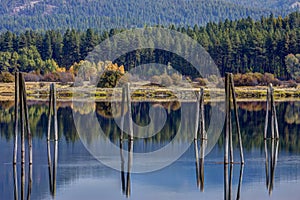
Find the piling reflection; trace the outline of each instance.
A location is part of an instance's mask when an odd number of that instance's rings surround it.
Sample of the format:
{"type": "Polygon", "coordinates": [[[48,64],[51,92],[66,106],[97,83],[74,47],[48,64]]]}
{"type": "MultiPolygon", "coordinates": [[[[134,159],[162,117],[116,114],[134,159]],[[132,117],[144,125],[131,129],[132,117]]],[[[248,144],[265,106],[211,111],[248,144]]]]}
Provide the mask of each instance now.
{"type": "Polygon", "coordinates": [[[14,199],[17,200],[18,200],[18,183],[17,172],[17,168],[15,164],[13,166],[13,171],[14,185],[14,199]]]}
{"type": "Polygon", "coordinates": [[[32,183],[32,164],[29,164],[28,177],[28,186],[27,190],[28,188],[27,195],[27,200],[29,200],[31,197],[32,183]]]}
{"type": "Polygon", "coordinates": [[[268,141],[266,140],[264,141],[265,151],[265,163],[266,181],[266,186],[269,193],[269,195],[271,195],[273,190],[274,184],[275,175],[275,171],[277,163],[278,154],[279,142],[278,140],[272,139],[271,142],[271,154],[269,158],[269,156],[268,141]]]}
{"type": "Polygon", "coordinates": [[[58,153],[58,141],[54,141],[54,154],[53,163],[52,165],[51,149],[51,145],[50,141],[47,141],[47,145],[48,161],[49,180],[50,193],[54,198],[56,194],[56,181],[57,171],[58,153]]]}
{"type": "Polygon", "coordinates": [[[238,185],[237,194],[237,198],[235,199],[239,200],[240,198],[242,184],[243,176],[244,167],[243,163],[240,167],[239,181],[238,185]]]}
{"type": "Polygon", "coordinates": [[[207,144],[207,140],[201,139],[200,149],[200,153],[199,155],[198,142],[197,140],[194,140],[194,146],[195,156],[196,174],[197,186],[201,191],[202,193],[204,190],[204,163],[205,151],[207,144]]]}
{"type": "MultiPolygon", "coordinates": [[[[32,164],[29,164],[28,174],[27,185],[27,196],[25,196],[26,194],[26,176],[25,171],[26,171],[25,167],[25,163],[22,163],[21,166],[21,185],[20,190],[21,188],[20,195],[21,195],[20,198],[21,200],[25,200],[25,199],[29,200],[31,199],[32,185],[32,175],[33,177],[32,170],[32,164]]],[[[14,200],[18,200],[19,198],[18,179],[17,166],[15,163],[13,166],[13,171],[14,189],[14,200]]]]}
{"type": "MultiPolygon", "coordinates": [[[[252,149],[257,149],[264,148],[265,154],[261,156],[265,157],[265,163],[262,163],[261,168],[262,170],[265,166],[266,179],[263,184],[266,183],[267,191],[271,194],[274,187],[277,162],[279,147],[279,141],[280,143],[281,151],[287,151],[295,153],[295,154],[299,152],[299,142],[291,142],[294,138],[298,138],[299,132],[299,123],[295,123],[297,121],[285,122],[284,121],[288,115],[278,115],[282,122],[279,128],[284,132],[280,140],[262,140],[261,135],[257,136],[253,135],[253,128],[248,128],[251,126],[261,130],[264,128],[264,123],[258,123],[258,122],[263,121],[265,111],[256,111],[251,113],[246,110],[240,108],[243,129],[243,138],[248,142],[245,144],[247,153],[251,152],[252,149]],[[257,119],[257,124],[253,124],[251,117],[257,119]],[[246,121],[251,124],[246,124],[246,121]]],[[[132,192],[131,185],[131,177],[130,171],[125,168],[131,168],[132,163],[132,159],[130,156],[126,157],[127,151],[119,151],[125,155],[121,157],[121,171],[122,191],[128,198],[132,192]]],[[[200,143],[201,139],[194,142],[195,153],[197,185],[201,191],[204,191],[204,181],[206,181],[206,188],[209,181],[204,180],[204,156],[201,161],[201,155],[205,153],[205,147],[201,153],[201,147],[206,145],[200,143]]],[[[15,199],[21,199],[20,190],[18,194],[18,190],[22,189],[22,198],[33,198],[36,192],[35,188],[35,184],[33,184],[33,192],[30,196],[31,189],[26,188],[27,174],[27,168],[26,171],[25,179],[18,178],[17,170],[17,166],[20,167],[22,165],[13,166],[14,182],[14,189],[15,199]],[[22,180],[24,184],[21,186],[20,181],[22,180]]],[[[58,122],[61,131],[60,136],[63,138],[76,138],[76,131],[68,132],[73,128],[67,129],[70,125],[67,120],[72,108],[68,107],[59,109],[59,117],[65,119],[58,122]]],[[[153,137],[153,140],[149,140],[148,145],[152,142],[154,144],[160,143],[165,141],[169,141],[172,136],[170,129],[178,122],[179,114],[171,111],[172,117],[176,119],[172,121],[168,117],[167,129],[156,135],[160,137],[153,137]]],[[[51,193],[55,196],[56,185],[54,180],[56,176],[57,167],[57,154],[56,157],[56,161],[51,159],[51,152],[54,156],[52,147],[53,143],[51,140],[51,145],[49,145],[50,160],[49,167],[49,184],[51,193]]],[[[225,198],[229,199],[230,197],[234,198],[234,194],[230,192],[232,188],[232,166],[227,164],[227,176],[226,181],[227,187],[225,198]]],[[[292,113],[296,113],[299,106],[295,107],[296,103],[280,103],[277,107],[282,110],[294,108],[292,113]]],[[[10,132],[7,130],[13,130],[13,128],[8,128],[11,123],[6,123],[1,125],[3,137],[9,136],[10,132]]],[[[237,199],[240,199],[243,173],[243,164],[240,169],[240,176],[237,194],[237,199]]],[[[34,129],[40,130],[47,125],[47,121],[45,117],[39,122],[33,122],[33,124],[37,124],[34,129]]],[[[117,126],[111,122],[110,119],[105,119],[99,116],[99,120],[103,123],[103,126],[108,127],[117,126]]],[[[117,141],[118,137],[115,137],[119,132],[106,131],[107,136],[118,143],[117,141]]],[[[128,140],[124,140],[119,148],[128,150],[131,145],[127,145],[128,140]]],[[[32,113],[42,113],[46,116],[43,111],[38,109],[39,105],[29,107],[33,112],[33,107],[36,111],[32,113]]],[[[140,106],[141,112],[142,114],[146,109],[146,102],[140,106]]],[[[38,131],[33,131],[36,140],[39,136],[38,131]]],[[[142,151],[139,146],[135,147],[134,151],[142,151]]],[[[45,188],[48,190],[48,181],[46,180],[45,188]]],[[[41,172],[35,172],[34,183],[36,183],[36,174],[41,172]]],[[[7,137],[8,141],[14,138],[12,134],[11,137],[7,137]]],[[[223,145],[223,140],[220,140],[219,145],[223,145]]],[[[194,176],[191,183],[194,185],[194,176]]],[[[77,144],[73,140],[69,140],[75,144],[77,144]]],[[[292,111],[286,111],[287,114],[292,111]]],[[[277,176],[280,171],[277,170],[277,176]]],[[[250,173],[248,169],[246,173],[250,173]]],[[[9,194],[13,194],[12,190],[9,194]]],[[[283,174],[282,169],[280,174],[283,174]]],[[[59,148],[66,148],[62,146],[59,148]]],[[[43,171],[47,172],[46,169],[43,171]]],[[[11,112],[15,110],[10,110],[11,112]]],[[[206,173],[208,172],[206,168],[206,173]]]]}
{"type": "Polygon", "coordinates": [[[127,174],[127,178],[126,193],[126,197],[129,197],[131,192],[131,186],[130,175],[132,163],[133,149],[133,141],[131,140],[127,141],[129,142],[128,147],[128,161],[127,174]]]}
{"type": "MultiPolygon", "coordinates": [[[[233,170],[234,164],[229,164],[224,164],[224,200],[231,200],[232,198],[232,188],[233,174],[233,170]],[[229,165],[229,176],[228,173],[228,165],[229,165]]],[[[240,198],[242,183],[243,178],[244,164],[241,164],[240,167],[239,179],[238,186],[237,190],[236,199],[239,200],[240,198]]]]}
{"type": "Polygon", "coordinates": [[[119,143],[120,150],[121,168],[121,178],[122,192],[127,198],[130,197],[131,193],[131,170],[132,166],[133,148],[133,141],[129,139],[128,142],[128,149],[127,153],[128,157],[127,162],[127,169],[126,171],[125,168],[125,161],[123,151],[124,153],[123,144],[123,140],[120,140],[120,145],[119,143]],[[125,178],[125,172],[127,171],[126,176],[125,178]]]}
{"type": "Polygon", "coordinates": [[[121,180],[122,188],[122,192],[124,195],[126,190],[125,179],[125,170],[124,172],[125,168],[125,162],[123,152],[123,142],[124,141],[120,140],[120,146],[119,144],[120,149],[120,153],[121,165],[121,180]]]}

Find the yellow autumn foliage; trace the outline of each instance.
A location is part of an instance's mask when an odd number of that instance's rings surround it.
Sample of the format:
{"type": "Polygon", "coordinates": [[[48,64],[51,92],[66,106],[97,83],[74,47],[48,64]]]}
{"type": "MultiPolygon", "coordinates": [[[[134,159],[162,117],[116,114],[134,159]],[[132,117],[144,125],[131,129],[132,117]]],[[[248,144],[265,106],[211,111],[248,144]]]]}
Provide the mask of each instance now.
{"type": "Polygon", "coordinates": [[[55,71],[58,72],[66,72],[66,68],[62,67],[56,67],[55,71]]]}
{"type": "Polygon", "coordinates": [[[125,72],[124,66],[122,64],[120,67],[115,63],[116,64],[111,63],[109,64],[105,67],[105,70],[112,71],[118,71],[122,74],[126,73],[125,72]]]}

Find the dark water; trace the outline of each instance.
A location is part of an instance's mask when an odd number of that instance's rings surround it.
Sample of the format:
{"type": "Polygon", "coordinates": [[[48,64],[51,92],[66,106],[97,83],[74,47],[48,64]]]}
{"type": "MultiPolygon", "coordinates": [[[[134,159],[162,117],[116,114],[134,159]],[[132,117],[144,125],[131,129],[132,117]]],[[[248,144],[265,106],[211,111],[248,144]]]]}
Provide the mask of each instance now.
{"type": "MultiPolygon", "coordinates": [[[[97,138],[97,133],[92,133],[86,138],[80,138],[74,125],[72,111],[72,103],[59,103],[58,115],[59,125],[58,157],[57,161],[55,195],[50,187],[46,137],[47,127],[47,105],[41,102],[30,102],[29,111],[31,128],[34,136],[33,143],[33,151],[32,184],[31,199],[52,199],[53,194],[58,199],[126,199],[126,192],[122,193],[122,178],[121,173],[102,164],[87,151],[82,141],[93,143],[97,138]]],[[[237,164],[233,165],[232,172],[228,177],[232,174],[231,198],[235,200],[240,184],[240,199],[299,199],[300,177],[300,102],[284,102],[276,104],[280,134],[279,143],[273,142],[273,151],[278,153],[274,170],[270,177],[274,176],[272,189],[267,188],[265,146],[263,135],[265,116],[265,103],[255,102],[247,103],[240,102],[239,107],[239,113],[244,149],[245,163],[242,176],[240,176],[241,165],[237,164]]],[[[200,187],[201,183],[197,180],[195,150],[194,142],[181,157],[171,165],[157,171],[137,174],[124,172],[125,184],[130,186],[128,190],[131,199],[224,199],[224,166],[221,162],[223,161],[223,138],[219,137],[216,144],[204,160],[204,181],[203,188],[200,187]],[[130,179],[126,180],[129,174],[130,179]]],[[[13,102],[2,102],[0,109],[0,153],[0,199],[14,199],[14,181],[12,160],[13,154],[13,119],[14,113],[13,102]]],[[[133,140],[134,152],[150,152],[161,148],[174,138],[179,128],[178,124],[183,114],[188,123],[184,125],[191,133],[193,129],[193,120],[180,111],[180,103],[165,103],[160,105],[167,111],[166,123],[161,132],[152,137],[145,139],[133,140]]],[[[87,115],[96,108],[97,118],[109,141],[118,145],[119,130],[110,115],[109,109],[110,105],[103,103],[95,105],[83,104],[75,113],[84,120],[87,115]]],[[[140,114],[149,112],[149,103],[134,103],[132,108],[134,121],[142,125],[148,124],[150,120],[148,115],[140,114]]],[[[214,104],[205,105],[206,113],[206,119],[210,117],[214,104]]],[[[21,164],[17,163],[19,196],[21,187],[20,171],[21,164]]],[[[267,145],[269,159],[272,151],[272,141],[268,139],[267,145]]],[[[234,150],[235,161],[239,161],[239,153],[237,144],[234,150]]],[[[25,192],[27,196],[28,165],[26,164],[26,173],[25,192]]],[[[175,143],[180,144],[188,143],[188,136],[175,143]]],[[[54,143],[52,140],[51,153],[54,157],[54,143]]],[[[88,120],[82,129],[90,127],[88,120]]],[[[201,141],[198,141],[198,150],[201,151],[201,141]]],[[[141,164],[136,162],[133,157],[133,166],[141,164]]],[[[234,136],[233,140],[236,145],[238,138],[234,136]]],[[[210,123],[209,118],[206,122],[207,127],[210,123]]]]}

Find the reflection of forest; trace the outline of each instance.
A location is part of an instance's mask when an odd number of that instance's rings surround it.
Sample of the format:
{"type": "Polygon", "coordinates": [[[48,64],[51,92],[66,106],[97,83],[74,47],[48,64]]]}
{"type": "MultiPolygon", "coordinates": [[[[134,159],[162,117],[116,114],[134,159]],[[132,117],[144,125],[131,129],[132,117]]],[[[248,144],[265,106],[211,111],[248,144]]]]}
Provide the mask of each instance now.
{"type": "MultiPolygon", "coordinates": [[[[263,133],[265,118],[266,106],[264,102],[241,102],[239,105],[239,112],[242,135],[245,148],[249,150],[254,146],[263,148],[263,133]]],[[[147,103],[132,103],[133,120],[138,124],[143,125],[147,125],[150,121],[148,113],[150,106],[159,106],[165,109],[167,114],[167,122],[161,131],[153,137],[145,139],[146,142],[167,142],[174,137],[178,128],[181,118],[180,106],[182,106],[179,102],[163,103],[147,103]]],[[[299,131],[300,129],[300,102],[284,102],[276,104],[279,124],[280,138],[280,147],[289,151],[300,151],[300,143],[297,139],[300,135],[299,131]]],[[[76,106],[75,114],[80,116],[80,120],[87,120],[89,115],[96,111],[98,119],[103,130],[112,141],[117,141],[119,136],[120,130],[111,116],[113,106],[118,110],[121,105],[108,103],[82,103],[76,106]]],[[[65,137],[66,140],[73,142],[79,139],[73,121],[73,104],[70,102],[60,103],[58,105],[58,119],[59,137],[65,137]]],[[[46,102],[29,102],[29,115],[31,127],[34,137],[41,138],[46,138],[47,116],[48,107],[46,102]]],[[[0,136],[9,140],[13,139],[14,102],[5,101],[0,103],[0,136]]],[[[210,116],[211,104],[205,105],[206,117],[210,116]]],[[[187,120],[185,127],[189,127],[190,124],[193,124],[193,120],[187,120]]],[[[223,140],[221,136],[219,140],[219,145],[222,145],[223,140]]],[[[234,143],[237,144],[237,138],[234,134],[234,143]]],[[[91,134],[89,140],[92,140],[94,134],[91,134]]],[[[85,126],[91,126],[87,121],[85,126]]],[[[205,121],[209,124],[209,119],[205,121]]],[[[193,111],[191,106],[191,113],[193,111]]]]}

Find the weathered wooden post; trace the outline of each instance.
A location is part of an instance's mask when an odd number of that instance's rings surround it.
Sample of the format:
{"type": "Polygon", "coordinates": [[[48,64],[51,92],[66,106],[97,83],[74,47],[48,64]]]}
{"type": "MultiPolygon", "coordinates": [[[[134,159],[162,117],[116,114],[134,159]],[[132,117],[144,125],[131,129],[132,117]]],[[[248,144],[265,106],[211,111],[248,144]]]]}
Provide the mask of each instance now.
{"type": "Polygon", "coordinates": [[[126,88],[124,85],[122,88],[121,111],[121,115],[120,130],[119,146],[120,150],[121,168],[121,182],[122,192],[125,196],[126,192],[125,174],[125,162],[123,152],[123,141],[124,121],[125,115],[124,117],[125,112],[125,108],[126,94],[126,88]]]}
{"type": "Polygon", "coordinates": [[[202,139],[207,139],[207,134],[205,130],[205,119],[204,104],[204,91],[202,87],[200,90],[200,130],[202,139]]]}
{"type": "Polygon", "coordinates": [[[56,190],[56,176],[58,156],[58,132],[57,113],[56,93],[56,90],[55,85],[53,82],[51,85],[50,83],[49,101],[48,116],[48,120],[47,145],[48,159],[49,179],[50,191],[52,196],[55,196],[56,190]],[[54,120],[54,159],[52,164],[51,151],[50,141],[51,135],[51,124],[52,114],[53,112],[54,120]]]}
{"type": "MultiPolygon", "coordinates": [[[[123,138],[124,125],[124,121],[125,115],[124,117],[125,111],[125,103],[126,93],[126,89],[123,85],[122,89],[122,93],[121,108],[121,118],[120,127],[121,125],[120,130],[121,130],[120,135],[120,145],[121,145],[123,138]]],[[[121,146],[120,148],[122,149],[121,146]]]]}
{"type": "Polygon", "coordinates": [[[269,114],[269,109],[271,113],[271,136],[272,140],[274,138],[279,139],[279,133],[277,117],[275,104],[274,95],[274,90],[272,84],[270,84],[268,89],[267,90],[267,105],[265,122],[264,137],[264,139],[267,139],[268,122],[269,114]],[[269,108],[270,106],[270,110],[269,108]],[[276,132],[276,136],[275,135],[276,132]]]}
{"type": "Polygon", "coordinates": [[[127,103],[128,110],[129,130],[129,139],[132,140],[133,140],[133,123],[132,119],[131,106],[131,100],[130,85],[131,84],[127,83],[126,86],[127,103]]]}
{"type": "Polygon", "coordinates": [[[273,107],[273,102],[274,104],[273,100],[275,99],[272,98],[273,92],[272,91],[273,89],[270,85],[271,97],[270,95],[271,99],[271,138],[274,139],[274,134],[275,136],[274,131],[274,124],[275,122],[274,119],[275,121],[274,116],[273,110],[274,112],[273,107]]]}
{"type": "Polygon", "coordinates": [[[267,91],[267,95],[266,102],[267,100],[266,104],[267,102],[266,107],[266,112],[265,123],[264,134],[264,138],[266,141],[267,137],[268,124],[269,114],[268,116],[269,112],[269,108],[270,96],[270,88],[268,88],[267,91]]]}
{"type": "Polygon", "coordinates": [[[58,139],[58,131],[57,114],[57,110],[56,95],[56,91],[55,84],[53,83],[51,84],[50,85],[49,100],[48,121],[48,125],[47,140],[50,140],[51,134],[51,122],[52,114],[53,112],[54,120],[54,140],[57,141],[58,139]]]}
{"type": "Polygon", "coordinates": [[[56,95],[56,87],[54,83],[53,86],[53,105],[54,121],[54,138],[56,142],[58,139],[58,130],[57,115],[57,110],[56,95]]]}
{"type": "Polygon", "coordinates": [[[120,130],[119,146],[120,150],[121,168],[121,179],[122,193],[124,194],[126,193],[125,176],[125,162],[123,152],[123,137],[124,125],[124,121],[125,115],[124,117],[125,111],[125,106],[126,92],[126,88],[124,85],[122,88],[121,111],[121,115],[120,130]]]}
{"type": "Polygon", "coordinates": [[[51,120],[52,116],[51,114],[53,111],[54,119],[54,140],[57,141],[58,139],[58,134],[57,117],[56,100],[56,93],[55,84],[53,83],[50,84],[49,101],[48,119],[48,129],[47,140],[50,140],[51,132],[51,120]]]}
{"type": "MultiPolygon", "coordinates": [[[[198,131],[200,127],[199,126],[199,118],[200,112],[199,114],[200,104],[200,91],[197,91],[196,94],[196,114],[195,118],[196,116],[195,124],[194,139],[195,140],[199,139],[198,138],[198,131]]],[[[201,136],[202,138],[202,135],[201,136]]]]}
{"type": "MultiPolygon", "coordinates": [[[[240,127],[238,115],[237,102],[236,97],[234,84],[233,75],[231,74],[230,76],[231,88],[233,100],[234,112],[235,112],[236,128],[238,133],[238,137],[240,150],[240,156],[241,162],[243,165],[244,161],[243,148],[242,142],[242,139],[240,129],[240,127]]],[[[231,137],[231,141],[232,143],[232,139],[231,137]]]]}
{"type": "Polygon", "coordinates": [[[22,92],[21,94],[23,98],[24,104],[23,102],[23,107],[25,119],[25,122],[27,130],[28,141],[29,157],[29,163],[31,166],[32,162],[32,136],[30,128],[29,120],[29,116],[27,102],[27,97],[25,85],[25,81],[22,74],[22,77],[20,80],[22,85],[22,92]]]}
{"type": "Polygon", "coordinates": [[[198,141],[196,140],[194,140],[194,145],[195,159],[196,173],[196,177],[197,187],[200,188],[200,175],[199,171],[200,173],[199,160],[198,141]]]}
{"type": "Polygon", "coordinates": [[[229,83],[230,85],[229,78],[229,74],[226,74],[225,79],[225,118],[225,127],[224,144],[224,163],[227,164],[228,164],[228,156],[229,140],[230,122],[230,118],[229,114],[230,110],[230,90],[229,83]]]}
{"type": "Polygon", "coordinates": [[[48,109],[48,126],[47,137],[47,141],[51,140],[50,139],[51,131],[51,122],[52,116],[51,114],[53,109],[52,108],[52,102],[53,94],[52,96],[53,90],[53,86],[54,85],[50,84],[49,100],[48,109]]]}
{"type": "Polygon", "coordinates": [[[21,199],[25,199],[25,131],[27,132],[28,140],[29,169],[28,174],[28,189],[27,198],[30,198],[32,183],[32,137],[30,129],[28,109],[27,103],[27,99],[25,83],[24,78],[22,73],[16,72],[15,77],[15,131],[14,152],[14,156],[13,160],[14,168],[15,199],[18,199],[17,172],[16,165],[17,161],[18,147],[17,139],[18,141],[18,106],[20,109],[20,115],[21,137],[21,199]],[[26,130],[24,129],[26,124],[26,130]],[[19,107],[18,103],[21,105],[19,107]]]}
{"type": "Polygon", "coordinates": [[[14,149],[13,164],[15,165],[17,162],[18,143],[18,113],[19,95],[19,73],[17,72],[15,72],[15,113],[15,124],[14,131],[15,129],[14,145],[14,149]]]}
{"type": "MultiPolygon", "coordinates": [[[[272,109],[272,116],[274,123],[273,121],[272,127],[275,126],[276,138],[277,139],[279,139],[279,135],[278,124],[276,110],[274,96],[274,90],[272,86],[272,84],[270,84],[271,95],[272,109]]],[[[273,134],[272,137],[274,137],[273,134]]]]}
{"type": "Polygon", "coordinates": [[[224,153],[224,163],[228,165],[228,149],[230,144],[230,163],[234,163],[233,154],[233,149],[232,130],[231,107],[231,100],[233,101],[234,113],[235,113],[236,127],[238,135],[239,144],[240,150],[240,154],[241,164],[244,164],[243,148],[242,144],[242,140],[238,115],[237,103],[234,84],[233,77],[233,75],[229,73],[226,73],[225,80],[225,91],[226,95],[225,102],[226,121],[225,119],[226,125],[225,129],[224,148],[225,148],[224,153]]]}
{"type": "Polygon", "coordinates": [[[25,162],[25,133],[24,116],[24,100],[23,89],[24,85],[22,83],[23,76],[22,73],[19,73],[19,88],[20,106],[20,115],[21,133],[21,164],[24,164],[25,162]]]}

